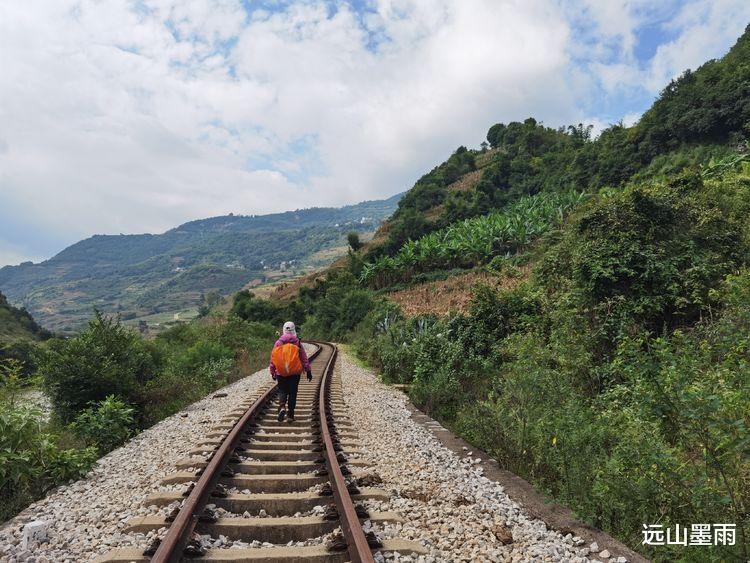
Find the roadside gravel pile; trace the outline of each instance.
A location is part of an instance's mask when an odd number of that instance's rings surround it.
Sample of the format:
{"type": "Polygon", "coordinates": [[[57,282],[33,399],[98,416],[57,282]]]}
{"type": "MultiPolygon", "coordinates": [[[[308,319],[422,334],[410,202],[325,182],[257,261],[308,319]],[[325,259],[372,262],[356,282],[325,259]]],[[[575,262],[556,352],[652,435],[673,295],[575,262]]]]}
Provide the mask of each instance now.
{"type": "Polygon", "coordinates": [[[94,469],[83,479],[56,489],[45,498],[35,503],[0,528],[0,563],[31,562],[69,563],[90,560],[114,547],[127,547],[146,541],[143,534],[126,535],[119,532],[130,518],[156,512],[141,504],[147,496],[161,489],[159,481],[176,470],[176,463],[188,453],[222,417],[261,388],[271,383],[267,370],[262,370],[220,390],[221,397],[213,398],[213,394],[146,430],[121,447],[100,459],[94,469]],[[22,544],[22,530],[25,524],[35,520],[45,521],[49,526],[49,541],[23,549],[22,544]]]}
{"type": "MultiPolygon", "coordinates": [[[[406,407],[407,399],[402,393],[379,382],[371,372],[356,365],[342,352],[337,364],[344,388],[344,398],[357,429],[363,457],[384,482],[377,486],[388,490],[392,495],[389,501],[371,501],[367,503],[368,510],[397,511],[404,519],[403,523],[368,526],[381,538],[402,538],[423,542],[430,554],[418,561],[461,561],[482,562],[563,561],[574,563],[601,561],[580,538],[562,535],[547,528],[544,522],[528,517],[520,506],[510,499],[499,484],[484,477],[482,467],[471,457],[461,458],[443,446],[428,430],[412,420],[406,407]]],[[[380,560],[409,561],[413,558],[386,553],[380,560]]]]}

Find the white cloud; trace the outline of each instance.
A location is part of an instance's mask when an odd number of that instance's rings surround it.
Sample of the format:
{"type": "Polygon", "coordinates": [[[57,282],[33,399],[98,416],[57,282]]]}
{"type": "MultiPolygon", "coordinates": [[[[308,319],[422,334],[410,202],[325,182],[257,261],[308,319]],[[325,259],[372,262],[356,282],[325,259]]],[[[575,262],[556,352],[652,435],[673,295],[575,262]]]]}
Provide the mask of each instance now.
{"type": "Polygon", "coordinates": [[[740,36],[750,21],[750,2],[731,0],[713,0],[709,2],[701,2],[693,0],[685,5],[670,25],[680,33],[675,40],[659,46],[646,74],[648,88],[653,92],[658,92],[672,79],[677,77],[688,68],[695,69],[711,58],[721,57],[726,50],[727,38],[735,38],[740,36]]]}
{"type": "Polygon", "coordinates": [[[700,57],[701,48],[712,53],[740,31],[720,32],[731,16],[742,2],[721,0],[719,9],[701,2],[707,23],[685,16],[674,24],[696,36],[696,48],[683,32],[674,43],[659,49],[650,68],[640,69],[632,56],[635,28],[653,14],[646,1],[490,0],[371,0],[367,14],[357,13],[346,3],[315,1],[278,3],[277,11],[257,11],[248,16],[239,0],[145,0],[135,3],[124,0],[35,0],[0,3],[0,203],[28,220],[28,229],[43,229],[67,243],[90,234],[165,230],[185,220],[223,213],[261,213],[320,204],[341,204],[390,195],[406,188],[460,144],[478,145],[490,124],[533,116],[552,126],[578,122],[588,114],[600,129],[607,120],[591,110],[598,83],[610,94],[665,79],[700,57]],[[593,27],[583,43],[575,26],[583,17],[593,27]],[[580,68],[574,61],[586,47],[590,64],[580,68]]]}
{"type": "Polygon", "coordinates": [[[647,0],[614,0],[610,3],[596,0],[584,0],[577,17],[589,17],[594,27],[595,46],[610,46],[609,53],[600,52],[601,57],[589,57],[594,75],[606,93],[623,95],[642,88],[655,96],[673,79],[689,68],[695,69],[709,59],[722,56],[750,22],[750,3],[745,0],[701,0],[654,2],[647,0]],[[637,29],[645,25],[658,24],[676,37],[658,46],[653,57],[644,63],[635,57],[634,50],[637,29]]]}

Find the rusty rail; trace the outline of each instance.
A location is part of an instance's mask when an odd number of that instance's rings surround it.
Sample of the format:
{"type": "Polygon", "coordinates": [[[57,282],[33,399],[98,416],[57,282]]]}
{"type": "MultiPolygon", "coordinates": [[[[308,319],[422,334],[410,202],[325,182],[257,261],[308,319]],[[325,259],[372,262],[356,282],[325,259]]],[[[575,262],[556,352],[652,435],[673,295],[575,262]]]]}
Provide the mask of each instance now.
{"type": "Polygon", "coordinates": [[[324,369],[319,392],[319,420],[322,440],[324,444],[325,462],[329,475],[335,503],[339,514],[342,532],[347,544],[347,549],[352,563],[374,563],[373,556],[359,521],[354,504],[348,491],[347,484],[339,464],[331,435],[326,408],[326,396],[331,383],[331,379],[335,361],[338,351],[335,345],[327,344],[332,347],[332,353],[324,369]]]}
{"type": "MultiPolygon", "coordinates": [[[[255,401],[235,424],[231,430],[211,457],[209,462],[195,485],[181,507],[177,516],[159,545],[151,560],[152,563],[177,563],[182,559],[184,550],[191,538],[199,518],[221,477],[221,473],[228,463],[238,444],[242,434],[248,424],[277,392],[279,386],[273,385],[255,401]]],[[[315,343],[319,348],[310,356],[311,361],[322,351],[321,343],[315,343]]]]}

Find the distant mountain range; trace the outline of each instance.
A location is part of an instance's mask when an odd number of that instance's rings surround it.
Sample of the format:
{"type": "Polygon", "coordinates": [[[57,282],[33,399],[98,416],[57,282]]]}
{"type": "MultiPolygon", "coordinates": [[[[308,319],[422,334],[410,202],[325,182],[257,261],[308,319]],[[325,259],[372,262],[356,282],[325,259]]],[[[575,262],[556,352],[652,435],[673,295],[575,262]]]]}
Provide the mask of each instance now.
{"type": "Polygon", "coordinates": [[[13,304],[25,307],[42,325],[54,330],[76,329],[90,317],[94,307],[106,312],[119,313],[127,320],[197,309],[209,292],[232,293],[252,281],[259,283],[269,279],[326,265],[344,252],[346,234],[351,231],[371,233],[396,210],[401,193],[386,200],[369,201],[338,208],[315,208],[265,215],[229,215],[188,222],[162,234],[118,235],[96,235],[72,245],[50,259],[37,264],[30,263],[0,268],[0,289],[13,304]]]}

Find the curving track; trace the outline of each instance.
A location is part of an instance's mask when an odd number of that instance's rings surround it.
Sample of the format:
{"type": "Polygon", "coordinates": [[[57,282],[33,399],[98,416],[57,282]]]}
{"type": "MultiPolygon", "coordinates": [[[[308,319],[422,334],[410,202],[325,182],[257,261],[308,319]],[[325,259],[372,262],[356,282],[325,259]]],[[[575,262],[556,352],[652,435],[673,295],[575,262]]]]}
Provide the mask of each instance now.
{"type": "Polygon", "coordinates": [[[357,459],[357,436],[354,421],[347,416],[340,385],[334,374],[337,350],[333,344],[316,342],[317,349],[311,357],[314,377],[312,384],[301,382],[295,422],[277,423],[275,415],[276,385],[270,386],[245,404],[243,409],[228,413],[222,424],[212,430],[205,441],[191,451],[191,456],[178,464],[178,471],[162,481],[167,485],[189,483],[188,494],[168,491],[150,497],[145,504],[164,507],[178,501],[182,504],[170,516],[158,515],[136,518],[128,522],[125,532],[138,533],[160,530],[160,540],[146,550],[116,549],[101,557],[97,561],[123,562],[128,561],[176,562],[184,560],[214,562],[274,562],[373,561],[372,549],[417,554],[424,552],[419,543],[401,540],[388,540],[381,545],[374,536],[366,537],[360,521],[384,522],[400,520],[395,513],[369,513],[355,502],[367,499],[387,499],[386,491],[362,486],[377,480],[357,459]],[[257,547],[230,545],[237,540],[257,547]],[[216,515],[216,508],[223,509],[224,516],[216,515]]]}

